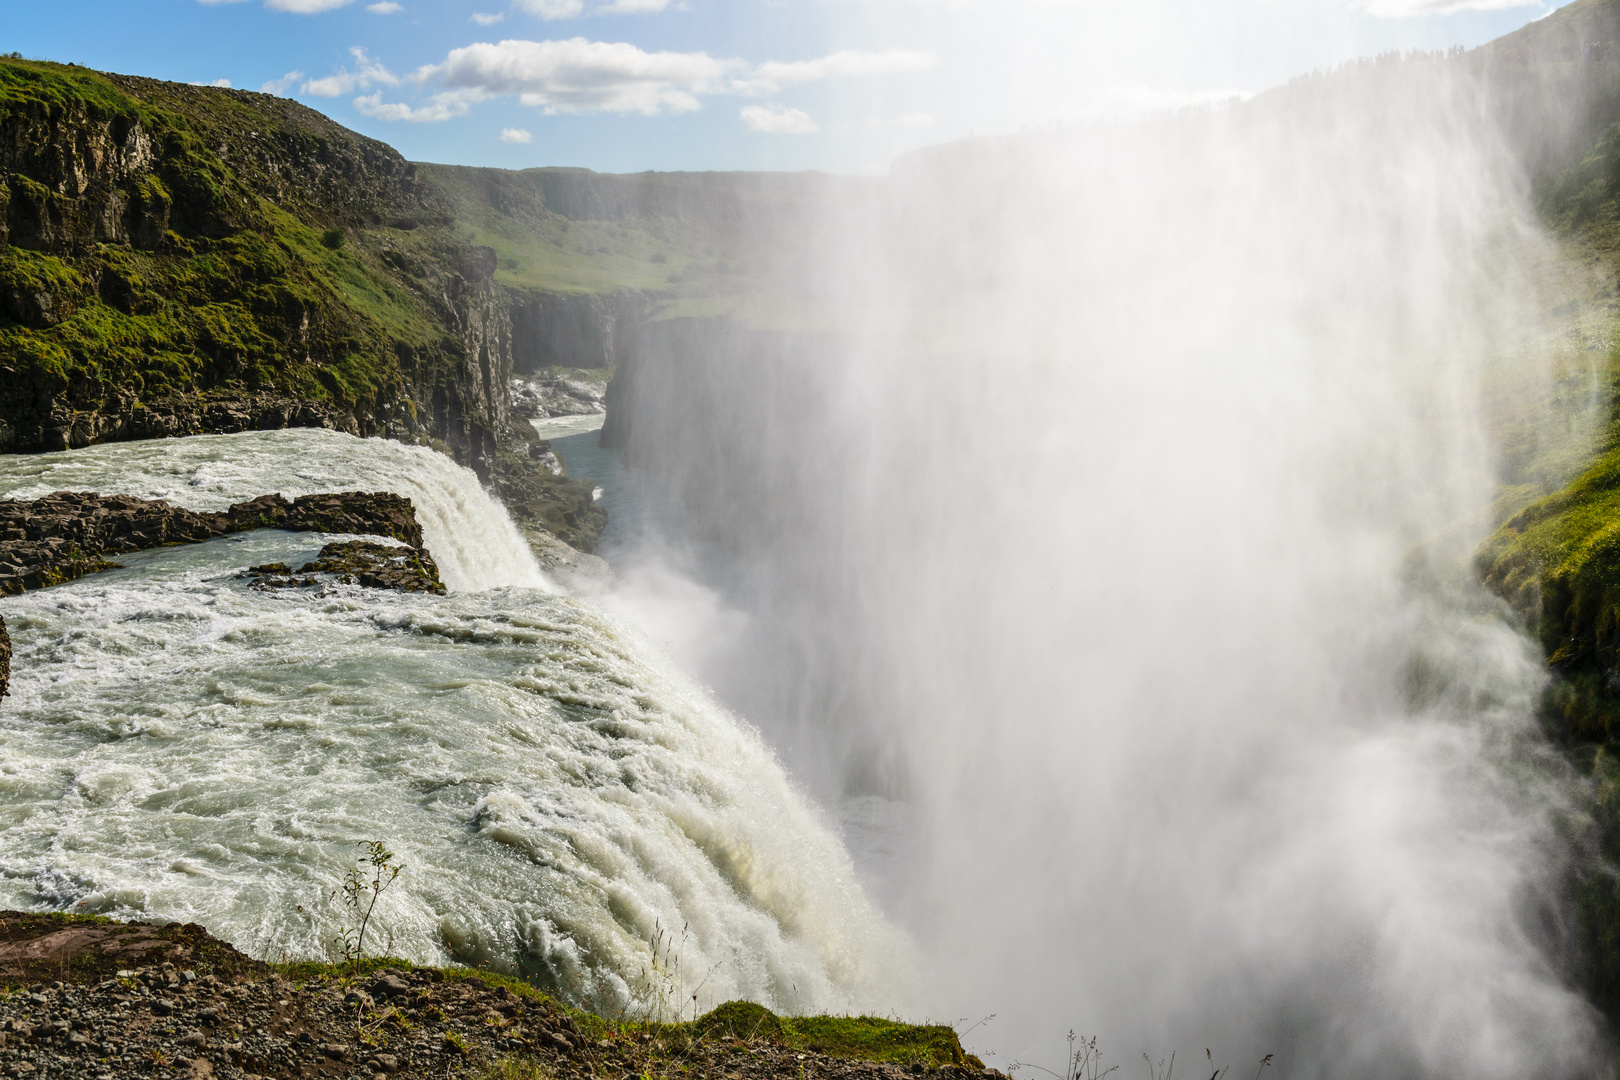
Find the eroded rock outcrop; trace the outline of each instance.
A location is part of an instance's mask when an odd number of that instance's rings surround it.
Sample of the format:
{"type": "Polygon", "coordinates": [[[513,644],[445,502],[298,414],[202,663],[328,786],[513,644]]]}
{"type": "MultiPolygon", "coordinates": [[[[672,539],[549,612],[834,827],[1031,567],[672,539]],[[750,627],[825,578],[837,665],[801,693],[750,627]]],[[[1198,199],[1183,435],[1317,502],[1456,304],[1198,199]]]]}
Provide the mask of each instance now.
{"type": "Polygon", "coordinates": [[[252,579],[254,589],[276,589],[315,587],[326,583],[349,584],[407,592],[445,593],[436,563],[425,549],[380,544],[368,541],[344,541],[324,545],[316,559],[295,571],[286,563],[275,563],[252,567],[242,576],[252,579]]]}
{"type": "Polygon", "coordinates": [[[64,491],[27,501],[0,501],[0,596],[57,584],[117,566],[104,557],[173,544],[196,543],[226,535],[259,528],[373,535],[399,540],[426,560],[421,529],[410,499],[391,493],[344,492],[315,494],[288,500],[275,493],[234,505],[224,512],[199,512],[133,496],[64,491]]]}

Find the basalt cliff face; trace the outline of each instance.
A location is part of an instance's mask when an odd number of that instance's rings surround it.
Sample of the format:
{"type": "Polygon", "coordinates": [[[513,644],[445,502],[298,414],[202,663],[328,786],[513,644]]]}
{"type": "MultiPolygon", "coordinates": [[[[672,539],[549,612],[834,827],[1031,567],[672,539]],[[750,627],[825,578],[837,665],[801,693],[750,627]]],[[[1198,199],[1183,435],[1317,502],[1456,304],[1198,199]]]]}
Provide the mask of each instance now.
{"type": "Polygon", "coordinates": [[[811,174],[651,174],[606,176],[576,169],[499,170],[410,163],[387,145],[354,133],[300,104],[270,95],[107,74],[67,65],[0,57],[0,453],[66,449],[104,441],[301,426],[433,442],[487,477],[498,450],[522,452],[534,433],[511,406],[513,375],[557,381],[554,373],[583,368],[599,383],[621,362],[638,326],[651,318],[729,303],[801,246],[818,204],[845,182],[811,174]]]}
{"type": "Polygon", "coordinates": [[[506,432],[513,329],[504,298],[494,284],[495,254],[454,236],[446,197],[391,148],[348,131],[305,107],[271,96],[103,74],[61,65],[0,60],[0,428],[0,452],[63,449],[107,440],[298,426],[441,441],[458,459],[475,464],[506,432]]]}

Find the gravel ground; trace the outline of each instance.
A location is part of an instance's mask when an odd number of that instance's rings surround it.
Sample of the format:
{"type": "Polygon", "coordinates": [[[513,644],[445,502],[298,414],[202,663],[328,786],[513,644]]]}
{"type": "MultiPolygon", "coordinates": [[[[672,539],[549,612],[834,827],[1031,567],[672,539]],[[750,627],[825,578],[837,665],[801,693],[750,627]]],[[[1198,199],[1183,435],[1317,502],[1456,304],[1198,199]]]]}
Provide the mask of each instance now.
{"type": "Polygon", "coordinates": [[[719,1034],[699,1038],[634,1031],[589,1038],[557,1003],[464,973],[427,968],[381,971],[350,979],[323,975],[298,983],[244,956],[194,926],[145,927],[136,924],[64,925],[58,917],[0,913],[0,991],[0,1075],[31,1078],[216,1077],[226,1080],[265,1078],[555,1078],[559,1080],[715,1077],[725,1080],[902,1080],[926,1075],[942,1080],[1004,1080],[998,1072],[961,1065],[930,1069],[801,1052],[771,1042],[719,1034]],[[61,977],[42,981],[47,970],[61,977]]]}

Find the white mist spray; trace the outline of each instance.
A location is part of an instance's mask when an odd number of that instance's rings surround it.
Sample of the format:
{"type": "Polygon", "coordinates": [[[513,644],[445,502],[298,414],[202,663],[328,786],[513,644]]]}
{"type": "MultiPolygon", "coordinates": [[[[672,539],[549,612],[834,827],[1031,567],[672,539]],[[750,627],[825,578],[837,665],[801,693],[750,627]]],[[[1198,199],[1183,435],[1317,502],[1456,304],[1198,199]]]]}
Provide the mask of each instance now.
{"type": "Polygon", "coordinates": [[[677,474],[710,531],[727,531],[756,564],[752,639],[707,674],[836,792],[900,803],[919,829],[893,907],[926,945],[942,1013],[1000,1017],[969,1040],[988,1051],[1048,1063],[1068,1027],[1099,1033],[1115,1060],[1209,1048],[1238,1065],[1276,1051],[1289,1076],[1588,1076],[1598,1060],[1596,1016],[1571,986],[1557,914],[1568,852],[1554,822],[1570,808],[1570,782],[1534,730],[1539,660],[1475,585],[1467,557],[1487,527],[1493,468],[1478,409],[1483,361],[1528,332],[1527,282],[1515,269],[1538,242],[1521,175],[1468,82],[1442,63],[1419,63],[1291,89],[1238,108],[1085,131],[948,147],[898,163],[885,196],[829,220],[818,293],[844,320],[814,348],[676,365],[636,370],[632,407],[680,402],[712,426],[743,417],[731,447],[644,445],[641,457],[677,474]],[[755,497],[704,502],[703,479],[716,488],[755,497]]]}

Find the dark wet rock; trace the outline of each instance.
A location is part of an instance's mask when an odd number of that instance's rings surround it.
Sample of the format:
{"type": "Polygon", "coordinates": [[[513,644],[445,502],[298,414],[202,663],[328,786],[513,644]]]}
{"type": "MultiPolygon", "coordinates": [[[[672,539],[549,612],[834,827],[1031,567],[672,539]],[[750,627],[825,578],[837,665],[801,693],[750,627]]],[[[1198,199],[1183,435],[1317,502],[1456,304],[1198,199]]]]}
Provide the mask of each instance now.
{"type": "MultiPolygon", "coordinates": [[[[422,532],[410,499],[390,493],[343,492],[314,494],[291,500],[272,494],[234,505],[222,513],[191,511],[160,500],[146,500],[134,496],[62,491],[32,501],[0,501],[0,595],[11,595],[68,581],[118,566],[104,557],[173,544],[194,543],[259,528],[382,536],[403,542],[419,553],[423,574],[432,561],[422,547],[422,532]]],[[[436,566],[430,577],[437,582],[436,566]]]]}
{"type": "Polygon", "coordinates": [[[601,557],[579,551],[542,529],[524,528],[524,534],[531,551],[539,564],[553,580],[572,595],[586,597],[595,597],[610,591],[618,580],[609,564],[601,557]]]}
{"type": "Polygon", "coordinates": [[[436,564],[426,550],[364,541],[345,541],[325,545],[316,560],[306,564],[295,572],[286,563],[272,563],[250,568],[242,576],[253,579],[253,588],[280,589],[317,586],[327,581],[409,592],[445,593],[436,564]]]}
{"type": "Polygon", "coordinates": [[[38,437],[40,448],[50,450],[76,448],[106,442],[167,438],[209,433],[225,434],[291,428],[322,428],[360,435],[362,428],[353,412],[319,400],[289,397],[267,393],[243,393],[225,398],[205,393],[179,395],[164,401],[138,401],[134,393],[114,394],[96,407],[75,409],[57,400],[38,437]]]}
{"type": "Polygon", "coordinates": [[[577,479],[554,472],[545,458],[549,449],[538,458],[502,451],[495,456],[490,478],[495,491],[518,525],[527,532],[543,530],[578,551],[592,553],[607,521],[607,513],[595,503],[593,496],[594,484],[590,479],[577,479]]]}
{"type": "Polygon", "coordinates": [[[9,680],[12,651],[12,645],[3,617],[0,617],[0,699],[9,695],[9,680]]]}

